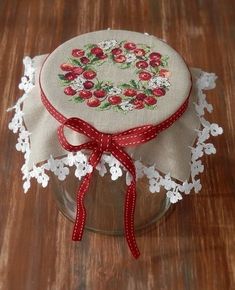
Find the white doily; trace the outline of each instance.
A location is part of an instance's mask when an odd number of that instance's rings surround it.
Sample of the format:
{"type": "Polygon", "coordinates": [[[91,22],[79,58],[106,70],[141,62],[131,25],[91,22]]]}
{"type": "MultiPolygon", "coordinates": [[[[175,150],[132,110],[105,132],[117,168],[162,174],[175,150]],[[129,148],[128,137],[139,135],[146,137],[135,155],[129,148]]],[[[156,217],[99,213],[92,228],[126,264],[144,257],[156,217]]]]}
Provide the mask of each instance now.
{"type": "MultiPolygon", "coordinates": [[[[213,109],[212,105],[207,102],[206,97],[202,90],[209,90],[215,88],[215,81],[218,77],[213,73],[202,72],[196,83],[198,103],[195,103],[195,112],[199,117],[201,124],[201,129],[197,130],[198,136],[194,147],[190,147],[192,153],[191,164],[191,176],[190,181],[186,181],[182,183],[177,182],[171,178],[170,173],[163,175],[154,166],[146,166],[140,161],[135,161],[135,165],[138,179],[146,175],[149,181],[149,188],[150,192],[155,193],[160,191],[161,187],[165,188],[170,202],[175,203],[182,198],[182,194],[189,194],[193,189],[197,194],[202,188],[200,181],[199,174],[205,171],[201,159],[204,154],[210,155],[216,153],[216,149],[212,143],[206,143],[210,136],[216,136],[222,134],[223,130],[217,124],[208,122],[204,117],[205,110],[211,113],[213,109]]],[[[30,134],[25,127],[23,120],[22,104],[28,96],[28,92],[34,87],[35,81],[34,77],[35,73],[33,60],[29,57],[25,57],[23,61],[25,67],[25,71],[18,88],[24,91],[23,95],[12,108],[7,111],[15,110],[15,113],[9,125],[9,129],[18,134],[16,149],[24,154],[25,162],[21,169],[24,181],[23,186],[25,194],[30,187],[32,178],[35,178],[39,184],[46,188],[49,181],[48,171],[53,172],[61,181],[65,180],[70,171],[71,167],[75,166],[75,176],[80,180],[86,173],[91,172],[92,168],[87,161],[87,156],[81,152],[73,153],[68,153],[68,155],[59,159],[54,159],[52,155],[43,165],[39,166],[34,165],[32,170],[28,170],[28,165],[30,153],[30,142],[29,138],[30,134]]],[[[96,168],[103,177],[109,169],[112,180],[116,180],[125,173],[127,185],[129,184],[131,176],[119,162],[111,155],[104,154],[100,162],[96,168]]]]}

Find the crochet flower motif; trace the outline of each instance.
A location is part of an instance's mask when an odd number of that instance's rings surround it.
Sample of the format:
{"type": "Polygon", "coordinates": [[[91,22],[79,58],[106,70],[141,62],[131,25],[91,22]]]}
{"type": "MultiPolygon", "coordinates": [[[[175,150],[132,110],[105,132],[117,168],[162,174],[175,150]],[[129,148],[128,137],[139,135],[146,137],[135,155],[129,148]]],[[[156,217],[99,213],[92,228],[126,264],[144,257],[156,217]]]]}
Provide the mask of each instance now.
{"type": "Polygon", "coordinates": [[[100,110],[106,110],[113,109],[114,111],[127,113],[136,109],[140,110],[145,108],[152,110],[157,108],[157,102],[158,98],[164,96],[171,86],[169,81],[170,73],[167,68],[169,56],[162,56],[159,52],[152,51],[150,46],[143,44],[136,44],[132,42],[124,41],[118,42],[115,40],[106,40],[95,44],[86,44],[83,49],[77,48],[73,49],[67,63],[61,64],[60,69],[64,72],[58,76],[64,89],[65,95],[70,96],[73,103],[85,103],[90,107],[100,110]],[[135,68],[134,72],[137,76],[137,80],[133,79],[126,83],[120,83],[116,85],[110,81],[101,81],[98,77],[97,66],[101,66],[108,61],[112,65],[116,65],[121,69],[135,68]]]}

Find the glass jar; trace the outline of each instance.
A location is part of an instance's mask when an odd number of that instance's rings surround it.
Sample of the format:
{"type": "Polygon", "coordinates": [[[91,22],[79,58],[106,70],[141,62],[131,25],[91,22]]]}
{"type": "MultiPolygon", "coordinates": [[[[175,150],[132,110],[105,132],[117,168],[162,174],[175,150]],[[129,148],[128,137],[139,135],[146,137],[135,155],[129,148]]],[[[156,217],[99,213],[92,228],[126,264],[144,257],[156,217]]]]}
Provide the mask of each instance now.
{"type": "MultiPolygon", "coordinates": [[[[86,194],[85,200],[85,204],[87,215],[85,227],[87,229],[105,234],[116,235],[124,235],[124,206],[126,186],[125,176],[120,177],[115,181],[111,180],[111,174],[107,173],[102,178],[96,170],[93,174],[90,186],[86,194]]],[[[135,211],[135,231],[145,228],[160,219],[170,207],[170,202],[165,193],[165,189],[153,194],[149,192],[149,184],[148,179],[145,177],[137,180],[137,197],[135,211]]],[[[72,221],[75,221],[76,209],[76,194],[80,181],[71,173],[63,182],[59,181],[57,177],[53,177],[55,199],[61,212],[72,221]]]]}

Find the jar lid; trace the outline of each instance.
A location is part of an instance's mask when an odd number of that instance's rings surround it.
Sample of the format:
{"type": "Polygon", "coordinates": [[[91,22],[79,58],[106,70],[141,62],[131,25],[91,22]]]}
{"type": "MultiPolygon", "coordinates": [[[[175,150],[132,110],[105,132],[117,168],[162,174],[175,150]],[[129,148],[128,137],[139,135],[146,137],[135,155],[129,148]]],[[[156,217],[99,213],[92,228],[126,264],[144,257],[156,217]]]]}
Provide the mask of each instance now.
{"type": "Polygon", "coordinates": [[[159,124],[177,111],[189,96],[191,85],[191,77],[190,72],[182,57],[170,46],[158,38],[140,33],[120,30],[106,30],[88,33],[78,36],[64,43],[54,50],[47,58],[42,67],[40,77],[41,90],[54,109],[67,118],[75,116],[87,121],[101,131],[109,133],[115,133],[130,128],[147,124],[159,124]]]}

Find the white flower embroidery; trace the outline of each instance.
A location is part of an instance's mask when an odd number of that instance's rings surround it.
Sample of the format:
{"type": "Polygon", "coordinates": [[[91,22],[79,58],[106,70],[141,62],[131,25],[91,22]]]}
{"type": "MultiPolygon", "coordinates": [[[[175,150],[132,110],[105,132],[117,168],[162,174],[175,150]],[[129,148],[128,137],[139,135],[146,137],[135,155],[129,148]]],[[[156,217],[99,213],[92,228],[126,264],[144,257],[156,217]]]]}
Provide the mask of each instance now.
{"type": "Polygon", "coordinates": [[[78,76],[77,78],[72,81],[70,85],[73,90],[79,91],[84,89],[84,86],[83,85],[86,80],[82,77],[78,76]]]}
{"type": "Polygon", "coordinates": [[[126,102],[122,102],[120,105],[120,106],[122,109],[122,110],[126,111],[130,111],[134,109],[134,105],[130,104],[127,100],[126,102]]]}
{"type": "Polygon", "coordinates": [[[122,93],[122,90],[121,89],[116,87],[112,87],[108,92],[108,95],[118,95],[122,93]]]}
{"type": "Polygon", "coordinates": [[[117,45],[117,41],[115,40],[105,40],[107,41],[102,41],[98,43],[98,45],[101,49],[105,50],[109,50],[113,48],[117,45]]]}
{"type": "Polygon", "coordinates": [[[136,58],[135,54],[131,53],[129,53],[125,55],[126,59],[126,63],[130,63],[135,61],[136,59],[136,58]]]}
{"type": "Polygon", "coordinates": [[[151,78],[149,82],[148,83],[148,87],[153,89],[156,88],[160,87],[160,88],[164,87],[166,88],[170,87],[170,83],[168,79],[163,77],[158,76],[160,77],[155,77],[151,78]]]}
{"type": "Polygon", "coordinates": [[[112,87],[108,92],[108,95],[118,95],[122,93],[122,90],[120,88],[116,87],[112,87]]]}

